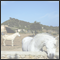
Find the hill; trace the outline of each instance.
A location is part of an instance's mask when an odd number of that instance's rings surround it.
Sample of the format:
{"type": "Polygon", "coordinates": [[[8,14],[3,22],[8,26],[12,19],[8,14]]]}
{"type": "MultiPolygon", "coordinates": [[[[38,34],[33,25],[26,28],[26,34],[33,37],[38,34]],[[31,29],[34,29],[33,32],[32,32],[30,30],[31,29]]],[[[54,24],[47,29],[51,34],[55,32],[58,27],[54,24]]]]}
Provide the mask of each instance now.
{"type": "Polygon", "coordinates": [[[42,32],[42,27],[47,30],[51,30],[56,31],[59,33],[59,27],[48,26],[40,24],[40,22],[36,22],[36,21],[33,23],[31,23],[20,20],[13,18],[10,17],[10,19],[2,23],[2,25],[8,25],[10,27],[21,29],[32,30],[30,31],[34,30],[32,31],[41,30],[42,32]]]}
{"type": "Polygon", "coordinates": [[[10,19],[2,23],[2,25],[7,25],[11,27],[22,28],[26,27],[24,26],[29,27],[27,26],[31,23],[20,20],[13,18],[10,17],[10,19]]]}

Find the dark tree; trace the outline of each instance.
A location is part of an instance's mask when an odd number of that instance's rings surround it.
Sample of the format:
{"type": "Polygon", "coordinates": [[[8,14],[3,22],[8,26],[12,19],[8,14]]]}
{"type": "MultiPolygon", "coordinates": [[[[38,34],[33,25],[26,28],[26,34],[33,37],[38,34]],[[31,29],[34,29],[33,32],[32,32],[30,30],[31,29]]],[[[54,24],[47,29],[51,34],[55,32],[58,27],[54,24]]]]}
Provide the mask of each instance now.
{"type": "Polygon", "coordinates": [[[41,28],[40,23],[35,21],[35,22],[30,25],[30,29],[31,31],[35,31],[35,36],[38,32],[36,31],[40,30],[38,31],[42,30],[42,26],[41,28]]]}

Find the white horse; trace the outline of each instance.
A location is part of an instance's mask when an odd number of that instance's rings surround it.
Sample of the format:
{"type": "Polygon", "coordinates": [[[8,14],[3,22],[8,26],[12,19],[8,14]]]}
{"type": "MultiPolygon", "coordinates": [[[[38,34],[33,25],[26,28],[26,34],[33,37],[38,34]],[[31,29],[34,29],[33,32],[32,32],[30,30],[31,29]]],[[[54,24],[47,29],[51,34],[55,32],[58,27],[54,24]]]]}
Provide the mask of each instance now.
{"type": "Polygon", "coordinates": [[[20,34],[19,33],[15,33],[11,35],[4,35],[2,36],[4,45],[5,47],[5,41],[7,40],[11,40],[12,41],[12,45],[13,47],[13,42],[16,36],[20,36],[20,34]]]}
{"type": "MultiPolygon", "coordinates": [[[[24,38],[23,40],[25,39],[26,40],[26,44],[24,44],[22,44],[22,48],[24,49],[21,50],[26,51],[24,50],[28,51],[31,51],[36,52],[41,51],[41,50],[43,47],[45,45],[47,49],[48,56],[49,58],[53,58],[55,54],[56,50],[55,44],[56,46],[56,40],[57,42],[56,38],[55,38],[52,36],[46,33],[40,33],[42,34],[37,34],[36,37],[35,35],[33,39],[28,38],[28,40],[27,40],[24,38]],[[29,39],[30,41],[31,42],[28,41],[29,39]],[[28,48],[27,46],[28,44],[28,48]],[[24,47],[23,46],[24,45],[24,47]]],[[[24,41],[21,42],[25,43],[24,42],[24,41]]]]}
{"type": "Polygon", "coordinates": [[[27,49],[30,42],[33,38],[31,37],[25,37],[22,41],[22,50],[24,51],[28,51],[28,49],[27,49]]]}

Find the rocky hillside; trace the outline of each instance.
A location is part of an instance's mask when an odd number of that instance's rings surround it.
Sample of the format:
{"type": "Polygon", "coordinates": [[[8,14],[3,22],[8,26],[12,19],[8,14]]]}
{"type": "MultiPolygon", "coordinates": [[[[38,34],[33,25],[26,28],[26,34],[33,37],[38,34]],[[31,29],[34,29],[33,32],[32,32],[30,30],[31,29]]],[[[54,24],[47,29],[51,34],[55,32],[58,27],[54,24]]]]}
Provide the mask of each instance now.
{"type": "Polygon", "coordinates": [[[39,30],[42,31],[42,26],[43,28],[43,29],[56,31],[59,33],[59,26],[57,27],[49,26],[43,25],[39,22],[36,22],[36,21],[33,23],[31,23],[20,20],[13,18],[10,17],[9,20],[7,20],[1,24],[4,25],[8,25],[10,27],[21,29],[32,30],[30,31],[34,30],[33,31],[39,30]]]}

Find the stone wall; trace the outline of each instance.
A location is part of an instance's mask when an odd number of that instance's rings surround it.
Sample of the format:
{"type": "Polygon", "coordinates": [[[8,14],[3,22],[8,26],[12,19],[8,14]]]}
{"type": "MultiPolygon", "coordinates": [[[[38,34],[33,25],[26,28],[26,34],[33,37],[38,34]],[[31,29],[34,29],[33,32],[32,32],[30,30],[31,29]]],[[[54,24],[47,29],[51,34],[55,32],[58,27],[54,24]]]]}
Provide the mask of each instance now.
{"type": "MultiPolygon", "coordinates": [[[[17,51],[1,51],[1,59],[50,59],[47,57],[47,53],[41,51],[39,52],[29,52],[17,51]]],[[[55,56],[54,59],[59,59],[59,57],[57,56],[55,56]]],[[[59,55],[59,53],[56,54],[59,55]]]]}
{"type": "Polygon", "coordinates": [[[48,55],[44,52],[28,52],[16,51],[1,51],[1,59],[48,59],[47,56],[48,55]]]}

